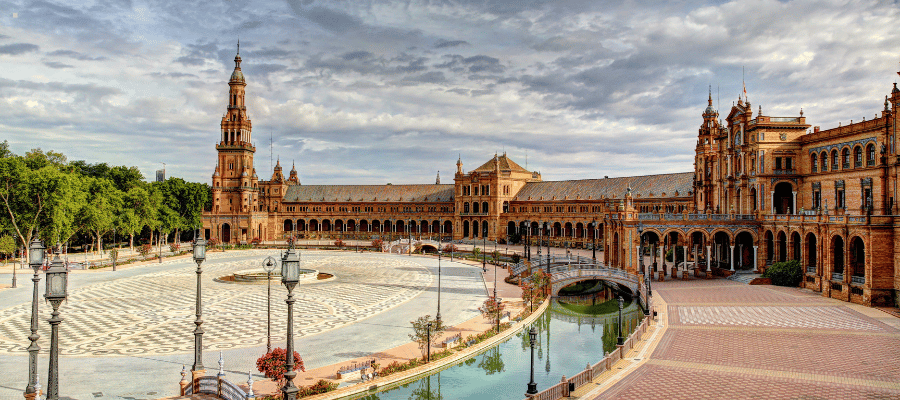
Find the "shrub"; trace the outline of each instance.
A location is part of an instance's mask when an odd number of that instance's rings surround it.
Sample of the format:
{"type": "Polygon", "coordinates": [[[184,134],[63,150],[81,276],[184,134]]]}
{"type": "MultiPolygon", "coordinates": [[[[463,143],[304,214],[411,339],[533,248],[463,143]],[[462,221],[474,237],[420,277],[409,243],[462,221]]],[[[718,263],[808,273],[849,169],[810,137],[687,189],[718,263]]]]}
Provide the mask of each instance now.
{"type": "Polygon", "coordinates": [[[178,252],[180,245],[176,243],[173,243],[169,245],[170,252],[171,252],[174,254],[178,252]]]}
{"type": "Polygon", "coordinates": [[[261,241],[257,236],[250,241],[250,245],[255,246],[259,245],[261,242],[261,241]]]}
{"type": "Polygon", "coordinates": [[[762,277],[771,278],[773,285],[795,287],[799,285],[803,277],[803,273],[799,260],[791,260],[784,262],[779,262],[775,263],[765,271],[762,277]]]}
{"type": "MultiPolygon", "coordinates": [[[[259,372],[263,372],[265,377],[270,378],[277,382],[279,387],[284,384],[284,380],[283,376],[286,371],[286,364],[285,362],[286,350],[282,348],[274,348],[271,352],[267,353],[258,359],[256,364],[259,372]]],[[[298,352],[294,351],[294,363],[293,370],[300,370],[305,372],[304,363],[298,352]]]]}
{"type": "Polygon", "coordinates": [[[383,240],[379,239],[373,239],[371,243],[371,247],[374,247],[380,250],[383,248],[383,240]]]}
{"type": "Polygon", "coordinates": [[[322,379],[321,379],[312,385],[307,387],[301,387],[298,393],[299,397],[309,396],[329,392],[335,390],[338,386],[338,384],[322,379]]]}
{"type": "Polygon", "coordinates": [[[347,244],[340,239],[336,239],[334,242],[334,246],[341,248],[345,246],[347,244]]]}
{"type": "Polygon", "coordinates": [[[215,249],[220,243],[218,239],[216,238],[211,238],[207,243],[207,247],[210,249],[215,249]]]}
{"type": "Polygon", "coordinates": [[[449,244],[444,247],[443,252],[448,253],[454,252],[458,252],[458,250],[457,246],[450,244],[449,244]]]}
{"type": "Polygon", "coordinates": [[[511,258],[511,262],[514,264],[518,264],[521,260],[521,255],[515,253],[510,256],[511,258]]]}
{"type": "Polygon", "coordinates": [[[414,332],[408,335],[411,341],[416,342],[423,355],[426,353],[429,338],[427,325],[430,323],[432,325],[430,331],[430,338],[432,342],[432,347],[437,347],[437,343],[438,337],[446,328],[441,321],[435,321],[430,315],[426,315],[410,322],[414,332]]]}
{"type": "Polygon", "coordinates": [[[139,247],[139,253],[146,259],[152,248],[153,247],[149,244],[144,244],[139,247]]]}
{"type": "Polygon", "coordinates": [[[118,249],[116,248],[111,248],[109,252],[109,257],[112,262],[115,263],[118,257],[118,249]]]}

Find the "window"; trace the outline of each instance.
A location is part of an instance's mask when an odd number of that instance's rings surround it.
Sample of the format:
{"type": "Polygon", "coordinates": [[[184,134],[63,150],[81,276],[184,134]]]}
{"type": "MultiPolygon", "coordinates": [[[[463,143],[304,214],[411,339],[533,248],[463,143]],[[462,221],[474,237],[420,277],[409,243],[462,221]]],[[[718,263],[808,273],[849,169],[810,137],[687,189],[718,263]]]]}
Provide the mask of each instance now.
{"type": "Polygon", "coordinates": [[[470,206],[468,202],[465,202],[463,207],[464,213],[469,213],[470,211],[470,206]]]}
{"type": "Polygon", "coordinates": [[[813,191],[813,209],[817,209],[821,207],[821,190],[817,190],[813,191]]]}
{"type": "Polygon", "coordinates": [[[827,156],[825,152],[822,152],[820,157],[821,171],[823,172],[827,171],[827,156]]]}
{"type": "Polygon", "coordinates": [[[479,203],[477,202],[473,202],[472,206],[473,208],[473,213],[479,213],[479,203]]]}
{"type": "Polygon", "coordinates": [[[817,172],[818,158],[819,157],[815,154],[812,154],[811,157],[811,172],[817,172]]]}
{"type": "Polygon", "coordinates": [[[780,157],[776,157],[775,160],[775,169],[777,170],[781,170],[782,168],[782,158],[780,157]]]}
{"type": "Polygon", "coordinates": [[[785,169],[790,170],[794,169],[793,168],[793,165],[792,158],[790,157],[786,157],[785,160],[785,169]]]}
{"type": "Polygon", "coordinates": [[[872,167],[875,163],[875,147],[873,144],[869,144],[866,149],[867,155],[867,165],[872,167]]]}
{"type": "Polygon", "coordinates": [[[838,157],[838,153],[837,150],[832,150],[831,155],[832,162],[831,169],[833,171],[835,171],[839,169],[838,157]]]}
{"type": "Polygon", "coordinates": [[[854,166],[855,168],[859,168],[863,166],[862,161],[862,148],[858,146],[854,148],[854,166]]]}
{"type": "Polygon", "coordinates": [[[484,213],[488,213],[489,211],[488,203],[487,202],[483,202],[482,205],[482,212],[484,213]]]}
{"type": "Polygon", "coordinates": [[[479,195],[479,188],[478,186],[474,186],[474,195],[477,196],[479,195]]]}
{"type": "Polygon", "coordinates": [[[842,168],[845,169],[849,169],[850,167],[850,153],[848,148],[844,148],[841,153],[842,164],[842,168]]]}

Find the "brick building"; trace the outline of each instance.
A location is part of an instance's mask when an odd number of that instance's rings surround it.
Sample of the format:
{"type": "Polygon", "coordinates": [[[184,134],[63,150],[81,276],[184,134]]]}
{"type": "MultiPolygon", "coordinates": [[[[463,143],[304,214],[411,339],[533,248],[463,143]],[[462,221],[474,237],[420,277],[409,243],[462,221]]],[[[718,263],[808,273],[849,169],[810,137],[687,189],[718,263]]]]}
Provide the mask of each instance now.
{"type": "Polygon", "coordinates": [[[761,271],[774,262],[799,259],[807,272],[803,285],[831,297],[869,305],[895,303],[900,281],[900,224],[896,202],[900,163],[896,142],[897,110],[900,106],[900,93],[895,84],[876,118],[826,130],[808,125],[801,109],[797,116],[777,117],[764,115],[761,105],[755,113],[747,96],[740,97],[723,121],[709,98],[698,133],[694,171],[686,173],[544,182],[539,171],[528,171],[503,154],[496,154],[474,170],[466,171],[458,159],[453,182],[415,185],[302,185],[294,165],[286,179],[279,160],[269,181],[259,180],[252,161],[255,148],[251,143],[251,126],[244,100],[245,81],[237,54],[229,85],[228,109],[222,119],[217,165],[212,178],[213,208],[202,217],[207,237],[233,243],[280,240],[292,235],[303,238],[329,238],[392,239],[409,235],[467,241],[479,240],[545,243],[560,247],[599,248],[610,265],[641,273],[638,251],[652,257],[649,268],[656,274],[664,274],[662,255],[675,250],[691,262],[697,260],[739,273],[761,271]]]}

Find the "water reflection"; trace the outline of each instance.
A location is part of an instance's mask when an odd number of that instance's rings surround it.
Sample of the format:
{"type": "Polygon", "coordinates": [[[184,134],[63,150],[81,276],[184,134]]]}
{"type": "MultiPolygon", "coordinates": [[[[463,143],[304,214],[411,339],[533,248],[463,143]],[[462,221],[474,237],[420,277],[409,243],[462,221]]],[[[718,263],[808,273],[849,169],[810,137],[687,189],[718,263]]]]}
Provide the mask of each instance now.
{"type": "MultiPolygon", "coordinates": [[[[529,327],[525,327],[507,340],[481,353],[433,374],[408,384],[360,397],[367,400],[412,399],[502,399],[522,400],[529,378],[530,366],[529,327]]],[[[616,348],[617,334],[618,305],[616,299],[586,307],[554,301],[546,312],[536,319],[532,325],[538,330],[538,338],[535,343],[535,380],[538,384],[538,390],[543,390],[559,382],[562,376],[572,376],[583,370],[587,364],[594,364],[616,348]],[[599,314],[588,314],[580,311],[604,311],[599,314]]],[[[639,324],[643,314],[636,302],[630,302],[623,311],[623,323],[626,334],[639,324]]]]}

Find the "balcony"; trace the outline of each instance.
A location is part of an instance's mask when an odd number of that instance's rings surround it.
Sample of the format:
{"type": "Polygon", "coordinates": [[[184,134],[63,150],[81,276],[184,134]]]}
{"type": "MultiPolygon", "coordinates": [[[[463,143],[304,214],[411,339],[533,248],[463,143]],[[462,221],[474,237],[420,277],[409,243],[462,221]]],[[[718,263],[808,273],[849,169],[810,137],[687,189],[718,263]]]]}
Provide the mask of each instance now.
{"type": "Polygon", "coordinates": [[[835,281],[842,282],[843,280],[843,273],[833,273],[832,276],[832,280],[835,281]]]}
{"type": "Polygon", "coordinates": [[[864,285],[865,283],[865,277],[863,276],[851,276],[851,283],[856,284],[864,285]]]}
{"type": "Polygon", "coordinates": [[[797,174],[797,173],[796,169],[778,169],[774,170],[774,175],[793,175],[797,174]]]}

